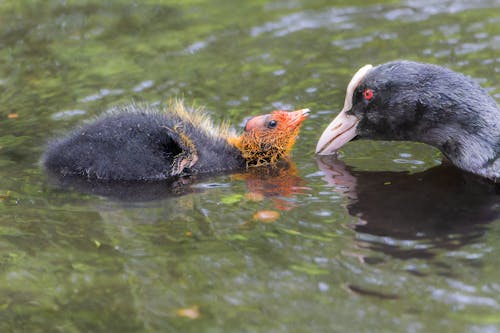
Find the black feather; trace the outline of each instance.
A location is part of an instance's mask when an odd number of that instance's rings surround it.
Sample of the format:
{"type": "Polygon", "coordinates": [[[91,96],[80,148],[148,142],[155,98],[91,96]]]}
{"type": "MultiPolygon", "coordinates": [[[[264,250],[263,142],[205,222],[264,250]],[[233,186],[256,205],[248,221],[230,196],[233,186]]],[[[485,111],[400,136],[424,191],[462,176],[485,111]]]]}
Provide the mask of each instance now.
{"type": "Polygon", "coordinates": [[[171,106],[172,109],[165,112],[149,106],[127,105],[69,133],[66,137],[52,142],[42,158],[42,163],[49,172],[64,175],[74,175],[103,180],[162,180],[181,175],[214,172],[244,168],[245,163],[239,151],[224,139],[229,133],[225,127],[216,128],[203,115],[195,114],[185,109],[180,102],[171,106]],[[197,161],[188,167],[189,161],[197,161]]]}

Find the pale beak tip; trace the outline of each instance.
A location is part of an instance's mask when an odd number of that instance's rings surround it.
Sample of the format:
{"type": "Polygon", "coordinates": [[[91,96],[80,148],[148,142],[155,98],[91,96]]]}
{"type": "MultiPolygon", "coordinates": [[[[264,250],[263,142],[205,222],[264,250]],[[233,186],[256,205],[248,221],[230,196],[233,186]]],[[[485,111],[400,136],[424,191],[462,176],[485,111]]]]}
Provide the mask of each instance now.
{"type": "Polygon", "coordinates": [[[336,153],[337,150],[356,136],[356,129],[359,121],[355,116],[349,115],[343,110],[327,127],[319,138],[316,148],[316,153],[320,155],[330,155],[336,153]]]}
{"type": "Polygon", "coordinates": [[[316,148],[315,154],[316,153],[318,155],[331,155],[331,153],[326,153],[325,150],[326,146],[319,146],[319,144],[316,148]]]}
{"type": "Polygon", "coordinates": [[[299,112],[300,110],[303,117],[307,117],[309,116],[311,112],[309,108],[305,108],[305,109],[298,110],[299,112]]]}

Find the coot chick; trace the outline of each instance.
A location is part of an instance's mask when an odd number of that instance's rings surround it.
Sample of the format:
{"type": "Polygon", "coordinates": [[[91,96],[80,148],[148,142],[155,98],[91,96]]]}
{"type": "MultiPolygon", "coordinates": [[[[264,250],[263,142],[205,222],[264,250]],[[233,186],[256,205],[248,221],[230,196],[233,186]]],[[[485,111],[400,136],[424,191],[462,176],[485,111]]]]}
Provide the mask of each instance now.
{"type": "Polygon", "coordinates": [[[436,147],[458,168],[495,181],[500,180],[500,110],[494,99],[481,87],[471,79],[459,73],[436,65],[405,61],[394,61],[374,67],[367,65],[361,68],[354,76],[348,86],[344,107],[337,117],[332,121],[320,137],[315,152],[324,155],[331,154],[355,137],[382,140],[405,140],[423,142],[436,147]]]}
{"type": "Polygon", "coordinates": [[[50,174],[68,175],[109,181],[120,180],[163,180],[178,176],[186,176],[204,173],[214,173],[274,163],[286,157],[294,143],[302,123],[309,113],[308,108],[292,112],[282,111],[274,111],[270,114],[254,117],[247,122],[244,132],[239,136],[225,124],[217,126],[200,110],[188,110],[181,101],[174,101],[165,112],[150,106],[127,105],[97,119],[89,124],[75,130],[64,138],[52,142],[42,158],[42,163],[50,174]]]}

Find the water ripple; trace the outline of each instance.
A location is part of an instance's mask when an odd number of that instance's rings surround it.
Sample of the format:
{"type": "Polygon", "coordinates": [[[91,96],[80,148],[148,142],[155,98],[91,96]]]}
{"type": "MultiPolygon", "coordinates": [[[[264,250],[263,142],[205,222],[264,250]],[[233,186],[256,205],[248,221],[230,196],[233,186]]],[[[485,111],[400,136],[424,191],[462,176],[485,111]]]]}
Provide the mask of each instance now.
{"type": "Polygon", "coordinates": [[[411,159],[408,159],[398,158],[400,159],[396,159],[392,160],[396,163],[401,164],[421,165],[425,164],[425,162],[420,160],[411,159]]]}
{"type": "Polygon", "coordinates": [[[255,37],[265,33],[271,33],[275,36],[284,36],[291,33],[307,29],[316,29],[328,26],[329,27],[335,27],[339,30],[347,30],[351,29],[356,25],[349,23],[351,15],[360,11],[360,8],[350,7],[344,8],[333,8],[329,10],[320,12],[300,12],[284,16],[276,22],[269,22],[257,27],[251,28],[250,34],[255,37]]]}
{"type": "Polygon", "coordinates": [[[90,95],[83,98],[79,101],[84,103],[88,102],[92,102],[103,98],[107,96],[119,95],[124,93],[125,91],[122,89],[102,89],[96,94],[90,95]]]}
{"type": "Polygon", "coordinates": [[[86,114],[86,111],[77,109],[73,110],[68,110],[62,111],[52,114],[51,118],[54,120],[61,120],[68,119],[73,117],[82,115],[86,114]]]}
{"type": "Polygon", "coordinates": [[[201,41],[196,42],[187,47],[184,51],[184,52],[188,54],[192,54],[196,53],[201,50],[205,48],[209,45],[215,41],[216,41],[216,37],[215,36],[211,36],[206,39],[201,41]]]}
{"type": "Polygon", "coordinates": [[[476,296],[454,291],[450,291],[441,289],[437,289],[432,291],[432,295],[434,299],[450,304],[454,304],[458,306],[470,305],[483,306],[498,308],[499,306],[496,300],[488,297],[482,296],[476,296]]]}
{"type": "Polygon", "coordinates": [[[193,188],[207,189],[216,188],[228,188],[232,185],[228,183],[198,183],[191,186],[193,188]]]}
{"type": "Polygon", "coordinates": [[[368,35],[368,36],[346,39],[333,41],[332,44],[335,46],[341,47],[345,50],[349,50],[362,47],[365,44],[374,40],[373,36],[368,35]]]}
{"type": "Polygon", "coordinates": [[[132,89],[135,92],[142,92],[142,91],[147,89],[153,87],[154,83],[154,81],[152,80],[147,80],[140,83],[132,89]]]}
{"type": "Polygon", "coordinates": [[[326,28],[330,30],[344,31],[353,30],[359,26],[356,22],[354,16],[359,14],[368,13],[373,19],[382,19],[392,21],[417,22],[426,20],[433,16],[444,14],[454,14],[468,10],[494,8],[498,8],[498,2],[478,0],[472,1],[445,1],[437,2],[433,0],[409,0],[393,9],[388,5],[381,5],[369,6],[361,8],[353,7],[333,8],[319,12],[311,11],[306,11],[289,14],[282,17],[276,21],[266,23],[262,25],[251,28],[250,31],[251,36],[256,37],[265,33],[270,33],[277,37],[284,36],[296,32],[308,29],[315,29],[326,28]]]}

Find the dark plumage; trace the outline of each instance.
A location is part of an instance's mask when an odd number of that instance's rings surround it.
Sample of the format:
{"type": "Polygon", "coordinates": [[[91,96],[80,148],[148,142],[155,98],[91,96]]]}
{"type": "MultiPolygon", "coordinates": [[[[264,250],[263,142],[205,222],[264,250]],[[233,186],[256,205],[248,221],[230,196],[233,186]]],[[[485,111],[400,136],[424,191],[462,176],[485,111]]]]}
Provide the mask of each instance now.
{"type": "Polygon", "coordinates": [[[407,61],[396,61],[373,67],[369,65],[362,68],[355,74],[348,87],[344,108],[324,132],[318,142],[316,151],[320,154],[330,154],[355,137],[383,140],[407,140],[423,142],[437,147],[455,166],[472,173],[494,180],[500,179],[500,110],[494,99],[481,87],[471,79],[461,74],[439,66],[407,61]]]}
{"type": "MultiPolygon", "coordinates": [[[[62,175],[69,175],[102,180],[162,180],[178,176],[218,172],[229,170],[243,169],[250,163],[238,147],[239,140],[258,129],[247,130],[240,136],[236,136],[226,125],[216,126],[199,110],[187,110],[180,101],[175,101],[166,113],[148,106],[129,105],[107,114],[84,126],[75,130],[64,138],[52,142],[42,158],[42,163],[49,172],[62,175]]],[[[276,111],[267,117],[273,118],[276,112],[281,112],[296,120],[294,128],[298,129],[308,113],[305,109],[296,112],[276,111]]],[[[272,133],[281,131],[280,127],[265,130],[272,133]]],[[[295,140],[295,136],[288,139],[295,140]]]]}

